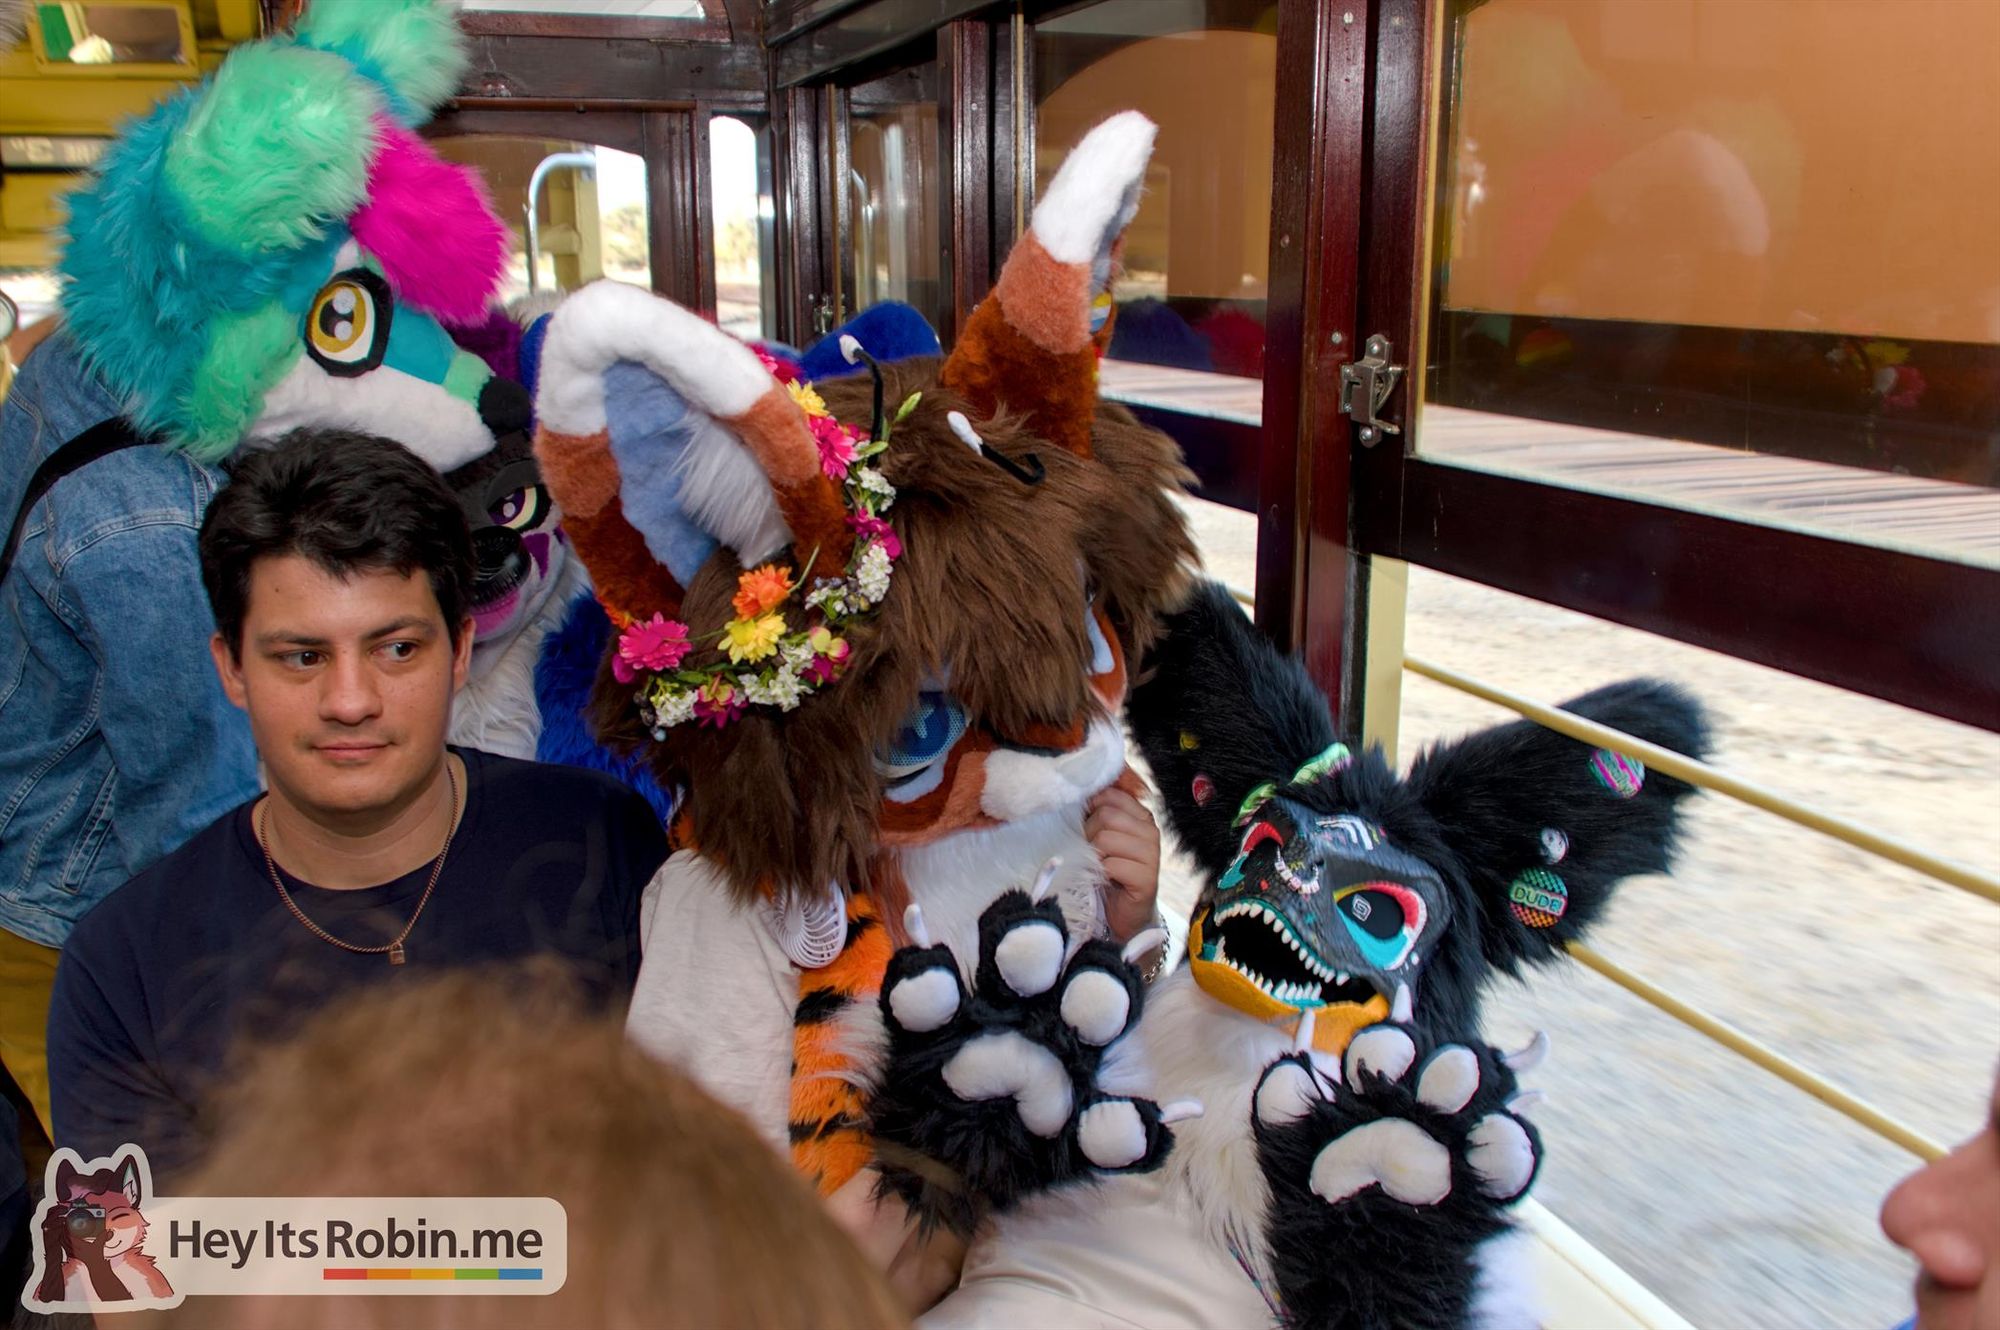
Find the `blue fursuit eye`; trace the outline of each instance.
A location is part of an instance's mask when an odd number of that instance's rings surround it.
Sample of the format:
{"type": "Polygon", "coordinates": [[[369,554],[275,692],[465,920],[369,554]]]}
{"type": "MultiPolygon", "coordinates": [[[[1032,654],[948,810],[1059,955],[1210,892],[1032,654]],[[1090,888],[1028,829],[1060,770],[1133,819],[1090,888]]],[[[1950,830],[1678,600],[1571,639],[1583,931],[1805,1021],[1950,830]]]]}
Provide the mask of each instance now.
{"type": "Polygon", "coordinates": [[[964,710],[946,693],[932,691],[921,694],[918,705],[906,719],[891,742],[875,755],[876,770],[887,779],[889,798],[903,802],[927,794],[941,782],[945,759],[968,727],[964,710]]]}

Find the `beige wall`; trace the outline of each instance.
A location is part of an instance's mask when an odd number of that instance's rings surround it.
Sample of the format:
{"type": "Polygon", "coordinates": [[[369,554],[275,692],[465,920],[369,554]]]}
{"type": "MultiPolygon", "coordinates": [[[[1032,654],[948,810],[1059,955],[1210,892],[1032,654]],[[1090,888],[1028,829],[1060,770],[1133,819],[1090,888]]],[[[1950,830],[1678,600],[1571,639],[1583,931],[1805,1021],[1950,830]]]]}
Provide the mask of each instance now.
{"type": "Polygon", "coordinates": [[[1465,20],[1446,300],[1455,308],[2000,343],[2000,0],[1492,0],[1465,20]]]}

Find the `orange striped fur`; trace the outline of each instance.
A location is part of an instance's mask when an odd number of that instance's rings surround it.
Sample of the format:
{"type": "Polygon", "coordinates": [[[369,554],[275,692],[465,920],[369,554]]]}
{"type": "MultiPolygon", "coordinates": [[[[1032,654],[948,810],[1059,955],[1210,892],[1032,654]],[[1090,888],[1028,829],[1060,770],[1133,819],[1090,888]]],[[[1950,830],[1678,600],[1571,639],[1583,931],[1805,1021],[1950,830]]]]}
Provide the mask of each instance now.
{"type": "Polygon", "coordinates": [[[844,1075],[850,1061],[838,1045],[839,1017],[856,1002],[876,1002],[894,942],[871,900],[857,895],[848,901],[848,936],[843,952],[824,968],[802,972],[795,1025],[789,1125],[793,1162],[826,1195],[840,1188],[870,1162],[873,1148],[865,1130],[866,1107],[864,1091],[844,1075]]]}

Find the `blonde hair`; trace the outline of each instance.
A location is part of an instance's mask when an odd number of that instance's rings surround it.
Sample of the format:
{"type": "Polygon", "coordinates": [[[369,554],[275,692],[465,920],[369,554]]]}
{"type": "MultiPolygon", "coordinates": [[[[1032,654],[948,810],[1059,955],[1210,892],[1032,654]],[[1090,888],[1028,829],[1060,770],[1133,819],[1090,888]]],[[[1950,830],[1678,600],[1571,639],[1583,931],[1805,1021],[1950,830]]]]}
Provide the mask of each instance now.
{"type": "Polygon", "coordinates": [[[617,1021],[585,1016],[567,984],[540,968],[452,976],[360,995],[313,1020],[294,1040],[257,1052],[217,1108],[218,1145],[177,1191],[187,1195],[554,1196],[568,1211],[568,1273],[564,1288],[550,1297],[191,1299],[171,1320],[175,1325],[333,1327],[370,1330],[410,1327],[795,1327],[878,1330],[909,1324],[899,1303],[804,1183],[748,1125],[678,1072],[631,1046],[617,1021]]]}

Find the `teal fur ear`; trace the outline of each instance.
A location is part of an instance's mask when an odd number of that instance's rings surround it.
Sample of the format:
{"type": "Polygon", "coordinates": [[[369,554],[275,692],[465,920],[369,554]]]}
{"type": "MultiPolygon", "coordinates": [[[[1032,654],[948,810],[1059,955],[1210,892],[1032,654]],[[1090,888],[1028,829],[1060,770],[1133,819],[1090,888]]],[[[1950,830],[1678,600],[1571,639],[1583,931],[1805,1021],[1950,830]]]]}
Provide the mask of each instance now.
{"type": "Polygon", "coordinates": [[[246,253],[295,248],[324,236],[327,226],[351,213],[366,197],[368,163],[374,149],[373,119],[381,108],[378,93],[337,56],[288,45],[254,44],[233,51],[191,110],[184,130],[167,147],[163,169],[190,222],[211,242],[246,253]]]}
{"type": "Polygon", "coordinates": [[[305,46],[339,54],[389,93],[396,117],[411,128],[422,123],[456,91],[469,63],[464,40],[451,9],[428,0],[313,0],[297,28],[296,39],[305,46]]]}

